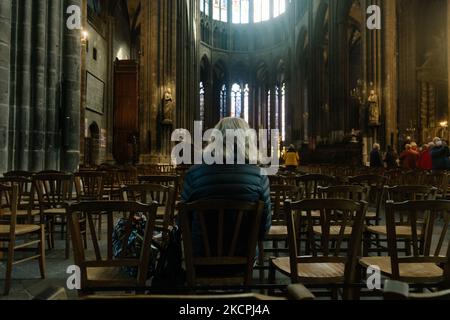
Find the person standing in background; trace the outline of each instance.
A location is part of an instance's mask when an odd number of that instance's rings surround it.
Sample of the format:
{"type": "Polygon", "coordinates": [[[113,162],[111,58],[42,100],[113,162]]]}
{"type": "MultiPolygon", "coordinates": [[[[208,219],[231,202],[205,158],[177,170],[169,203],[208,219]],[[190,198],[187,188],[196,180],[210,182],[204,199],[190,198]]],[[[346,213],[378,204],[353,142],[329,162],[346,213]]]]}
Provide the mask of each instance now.
{"type": "Polygon", "coordinates": [[[285,165],[288,170],[293,172],[296,171],[300,164],[300,158],[298,153],[293,145],[291,145],[288,150],[285,154],[283,159],[285,163],[285,165]]]}
{"type": "Polygon", "coordinates": [[[387,152],[385,156],[384,162],[386,163],[386,167],[389,169],[393,169],[398,168],[398,162],[397,164],[398,159],[398,155],[396,151],[390,146],[387,147],[387,152]]]}
{"type": "Polygon", "coordinates": [[[370,158],[370,167],[373,168],[382,168],[384,167],[381,154],[380,151],[380,145],[377,143],[376,142],[373,146],[372,153],[371,151],[370,158]]]}
{"type": "Polygon", "coordinates": [[[425,144],[422,148],[421,153],[420,151],[419,157],[417,163],[417,168],[421,169],[422,170],[432,170],[433,164],[432,166],[432,162],[431,153],[428,144],[425,144]]]}

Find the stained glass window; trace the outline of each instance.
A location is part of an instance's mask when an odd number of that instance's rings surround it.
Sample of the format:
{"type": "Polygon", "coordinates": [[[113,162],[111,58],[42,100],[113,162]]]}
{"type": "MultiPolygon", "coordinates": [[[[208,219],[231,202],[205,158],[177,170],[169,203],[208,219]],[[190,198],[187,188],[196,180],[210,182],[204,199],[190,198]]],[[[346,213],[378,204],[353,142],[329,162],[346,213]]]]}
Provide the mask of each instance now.
{"type": "Polygon", "coordinates": [[[200,117],[200,121],[204,123],[205,119],[205,90],[203,82],[200,82],[200,117]]]}
{"type": "Polygon", "coordinates": [[[220,96],[220,117],[222,118],[227,117],[227,90],[226,85],[223,85],[221,89],[220,96]]]}
{"type": "Polygon", "coordinates": [[[250,91],[249,86],[248,84],[245,85],[244,94],[244,118],[248,123],[249,121],[249,95],[250,91]]]}
{"type": "Polygon", "coordinates": [[[232,85],[231,98],[231,117],[241,117],[242,111],[242,91],[240,86],[236,83],[232,85]]]}

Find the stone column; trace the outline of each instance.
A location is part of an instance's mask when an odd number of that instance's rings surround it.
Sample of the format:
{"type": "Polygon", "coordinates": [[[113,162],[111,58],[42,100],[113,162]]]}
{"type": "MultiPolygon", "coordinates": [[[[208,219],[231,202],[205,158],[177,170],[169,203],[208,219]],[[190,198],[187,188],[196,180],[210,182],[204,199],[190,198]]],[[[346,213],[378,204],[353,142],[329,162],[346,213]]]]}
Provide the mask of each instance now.
{"type": "Polygon", "coordinates": [[[11,13],[12,1],[0,1],[0,116],[0,173],[6,172],[8,169],[8,142],[9,138],[8,134],[9,130],[9,101],[10,94],[9,90],[10,70],[10,57],[11,35],[11,13]]]}
{"type": "MultiPolygon", "coordinates": [[[[80,87],[80,69],[81,35],[79,30],[69,30],[64,27],[63,46],[63,77],[64,81],[63,92],[63,120],[63,141],[61,163],[61,170],[72,172],[76,170],[78,166],[80,158],[80,96],[81,92],[80,87]]],[[[81,7],[81,0],[64,0],[64,7],[66,8],[71,5],[77,5],[81,7]]]]}
{"type": "Polygon", "coordinates": [[[18,3],[18,16],[17,23],[18,27],[17,44],[17,70],[16,102],[17,102],[15,130],[17,133],[16,147],[17,155],[15,163],[15,169],[24,170],[29,170],[29,153],[30,131],[30,111],[31,89],[30,85],[31,81],[31,69],[32,13],[33,0],[24,0],[18,3]]]}
{"type": "MultiPolygon", "coordinates": [[[[448,83],[449,93],[450,91],[450,3],[448,0],[447,2],[447,54],[448,64],[447,62],[448,68],[448,83]]],[[[450,93],[448,96],[449,101],[448,104],[448,109],[447,116],[449,119],[450,115],[450,93]]]]}
{"type": "Polygon", "coordinates": [[[43,171],[45,164],[45,142],[46,102],[45,81],[46,77],[45,73],[46,65],[46,49],[47,1],[33,1],[32,45],[31,66],[32,71],[31,76],[32,95],[31,100],[31,114],[30,112],[32,126],[30,129],[30,160],[29,169],[34,172],[43,171]]]}
{"type": "Polygon", "coordinates": [[[397,72],[397,28],[396,5],[396,1],[383,1],[383,31],[382,29],[384,43],[383,48],[383,56],[387,58],[384,61],[383,83],[385,114],[386,144],[395,147],[397,144],[398,137],[397,120],[397,97],[398,93],[397,86],[398,77],[397,72]]]}
{"type": "Polygon", "coordinates": [[[59,166],[59,157],[57,144],[59,140],[57,112],[57,110],[61,104],[61,85],[60,81],[61,63],[61,13],[62,9],[60,0],[48,0],[48,7],[47,50],[47,72],[46,87],[47,85],[46,98],[47,107],[46,114],[46,125],[45,154],[45,169],[57,169],[59,166]]]}

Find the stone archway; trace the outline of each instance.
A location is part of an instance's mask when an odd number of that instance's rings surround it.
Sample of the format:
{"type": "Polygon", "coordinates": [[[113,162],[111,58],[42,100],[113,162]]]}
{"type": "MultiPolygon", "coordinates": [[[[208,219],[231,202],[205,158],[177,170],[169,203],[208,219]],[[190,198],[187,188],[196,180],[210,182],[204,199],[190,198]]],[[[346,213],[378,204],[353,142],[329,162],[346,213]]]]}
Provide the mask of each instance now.
{"type": "Polygon", "coordinates": [[[88,135],[85,139],[85,157],[84,161],[85,165],[94,166],[100,164],[100,130],[97,123],[93,122],[89,127],[88,131],[88,135]]]}

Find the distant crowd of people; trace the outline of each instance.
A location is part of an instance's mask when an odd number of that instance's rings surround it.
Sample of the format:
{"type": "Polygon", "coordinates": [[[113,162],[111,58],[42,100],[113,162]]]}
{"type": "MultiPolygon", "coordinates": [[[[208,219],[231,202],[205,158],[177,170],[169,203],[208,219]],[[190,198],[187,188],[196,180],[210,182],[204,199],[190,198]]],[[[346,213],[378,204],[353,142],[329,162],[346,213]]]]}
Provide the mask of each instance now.
{"type": "Polygon", "coordinates": [[[418,146],[416,142],[407,142],[404,146],[404,150],[399,154],[390,146],[387,147],[387,151],[383,159],[380,149],[380,145],[376,143],[373,145],[373,149],[370,155],[370,166],[374,168],[381,168],[385,167],[389,169],[394,169],[400,167],[406,170],[412,170],[416,169],[427,170],[450,170],[450,149],[447,142],[441,138],[435,137],[432,142],[425,144],[420,148],[418,146]]]}

